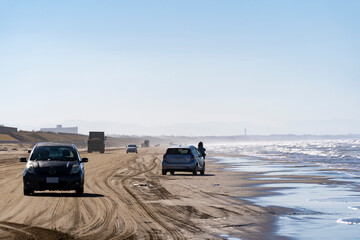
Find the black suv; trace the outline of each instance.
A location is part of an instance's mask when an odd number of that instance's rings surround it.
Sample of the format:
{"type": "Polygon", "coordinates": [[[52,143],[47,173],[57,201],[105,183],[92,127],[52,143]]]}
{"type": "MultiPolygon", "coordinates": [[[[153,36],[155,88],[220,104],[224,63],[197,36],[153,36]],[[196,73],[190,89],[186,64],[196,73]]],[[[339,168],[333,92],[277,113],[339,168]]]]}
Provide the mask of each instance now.
{"type": "Polygon", "coordinates": [[[30,153],[29,161],[24,158],[20,158],[20,162],[27,162],[23,175],[24,195],[29,195],[35,192],[33,190],[76,190],[76,193],[80,195],[84,193],[84,165],[83,163],[89,160],[86,158],[81,159],[75,144],[47,143],[39,143],[35,145],[30,153]]]}

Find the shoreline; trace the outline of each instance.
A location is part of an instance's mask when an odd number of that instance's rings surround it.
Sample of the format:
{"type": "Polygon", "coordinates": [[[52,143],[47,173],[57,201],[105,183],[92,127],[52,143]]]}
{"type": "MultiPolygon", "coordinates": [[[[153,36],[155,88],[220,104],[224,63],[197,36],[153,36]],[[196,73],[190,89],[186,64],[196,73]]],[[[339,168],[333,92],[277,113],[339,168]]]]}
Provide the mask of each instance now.
{"type": "Polygon", "coordinates": [[[360,178],[351,176],[338,169],[327,168],[315,164],[290,162],[282,160],[268,159],[257,157],[229,154],[215,154],[215,160],[225,165],[228,171],[237,171],[250,177],[247,182],[248,186],[263,192],[263,195],[260,194],[254,197],[245,197],[245,199],[256,205],[271,209],[275,206],[283,206],[286,212],[282,212],[277,209],[275,213],[274,225],[278,227],[275,233],[276,238],[268,238],[271,239],[276,239],[289,237],[291,239],[310,239],[315,236],[318,239],[348,239],[354,237],[356,233],[349,225],[360,223],[359,211],[360,199],[360,178]],[[249,167],[246,164],[253,161],[255,166],[249,167]],[[232,158],[236,158],[240,162],[236,163],[232,158]],[[248,159],[249,161],[241,162],[241,159],[248,159]],[[245,173],[239,171],[242,167],[245,173]],[[223,157],[223,162],[218,159],[223,157]]]}

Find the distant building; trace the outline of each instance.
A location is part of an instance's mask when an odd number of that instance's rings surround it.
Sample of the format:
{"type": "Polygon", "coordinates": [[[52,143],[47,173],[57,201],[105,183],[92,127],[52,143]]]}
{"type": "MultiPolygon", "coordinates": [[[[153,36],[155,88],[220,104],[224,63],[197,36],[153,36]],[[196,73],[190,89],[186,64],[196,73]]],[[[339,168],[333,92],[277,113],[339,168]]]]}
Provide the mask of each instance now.
{"type": "Polygon", "coordinates": [[[0,133],[5,134],[7,134],[13,132],[17,132],[17,128],[9,127],[5,127],[4,125],[0,125],[0,133]]]}
{"type": "Polygon", "coordinates": [[[78,134],[78,127],[64,127],[63,129],[62,125],[57,125],[56,128],[41,128],[40,131],[43,132],[50,132],[59,133],[63,133],[78,134]]]}

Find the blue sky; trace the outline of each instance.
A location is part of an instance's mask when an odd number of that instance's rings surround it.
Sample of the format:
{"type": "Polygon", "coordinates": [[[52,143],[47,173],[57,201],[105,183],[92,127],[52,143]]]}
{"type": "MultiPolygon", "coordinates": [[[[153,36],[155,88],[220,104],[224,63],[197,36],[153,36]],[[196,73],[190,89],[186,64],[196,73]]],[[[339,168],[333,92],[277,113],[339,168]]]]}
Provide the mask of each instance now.
{"type": "MultiPolygon", "coordinates": [[[[360,13],[360,1],[343,1],[0,1],[0,70],[1,96],[0,123],[8,125],[42,127],[71,120],[104,121],[126,124],[140,124],[150,126],[169,124],[195,124],[206,122],[234,123],[243,121],[276,128],[280,133],[289,132],[299,133],[305,131],[294,122],[339,119],[360,121],[360,13]],[[290,125],[291,129],[283,127],[290,125]]],[[[355,133],[360,133],[360,126],[346,130],[355,133]]]]}

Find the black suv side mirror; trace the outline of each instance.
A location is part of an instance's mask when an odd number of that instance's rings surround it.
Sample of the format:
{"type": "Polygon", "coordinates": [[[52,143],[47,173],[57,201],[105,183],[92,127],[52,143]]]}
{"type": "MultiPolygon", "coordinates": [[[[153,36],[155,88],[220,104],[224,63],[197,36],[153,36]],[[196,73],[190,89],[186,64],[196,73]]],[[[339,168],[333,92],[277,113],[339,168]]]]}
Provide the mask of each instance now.
{"type": "Polygon", "coordinates": [[[88,162],[88,158],[83,158],[82,157],[81,162],[88,162]]]}
{"type": "Polygon", "coordinates": [[[32,150],[29,150],[26,152],[31,153],[32,150]]]}
{"type": "Polygon", "coordinates": [[[26,158],[24,157],[23,157],[19,159],[19,162],[27,162],[26,158]]]}

